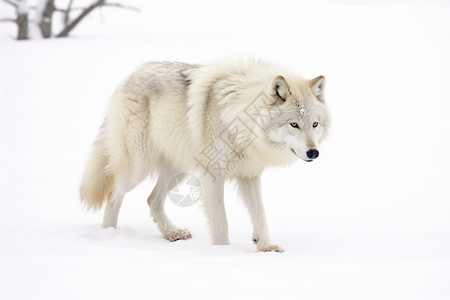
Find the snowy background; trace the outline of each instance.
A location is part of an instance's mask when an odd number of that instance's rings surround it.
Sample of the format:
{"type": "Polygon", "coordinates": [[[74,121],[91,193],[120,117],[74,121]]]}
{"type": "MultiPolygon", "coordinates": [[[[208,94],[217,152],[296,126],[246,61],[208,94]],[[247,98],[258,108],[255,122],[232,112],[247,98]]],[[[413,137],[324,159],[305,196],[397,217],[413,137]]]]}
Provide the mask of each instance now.
{"type": "MultiPolygon", "coordinates": [[[[295,1],[142,1],[125,1],[142,9],[142,13],[106,7],[93,13],[66,39],[14,41],[15,25],[0,22],[0,299],[443,299],[450,299],[450,7],[446,1],[295,1]],[[146,181],[126,196],[116,230],[100,230],[102,213],[86,213],[79,203],[78,188],[83,166],[102,120],[110,96],[118,83],[143,62],[165,60],[203,63],[238,55],[249,55],[286,65],[306,77],[325,75],[327,79],[326,95],[333,118],[331,137],[322,145],[319,159],[310,165],[300,161],[288,168],[267,170],[263,177],[263,193],[272,240],[284,248],[284,253],[257,253],[251,241],[252,226],[232,184],[226,187],[226,200],[231,245],[212,247],[200,204],[185,209],[166,202],[168,214],[177,225],[190,229],[193,239],[171,243],[162,238],[150,217],[146,201],[155,181],[146,181]]],[[[11,7],[0,2],[0,18],[14,16],[11,7]]]]}

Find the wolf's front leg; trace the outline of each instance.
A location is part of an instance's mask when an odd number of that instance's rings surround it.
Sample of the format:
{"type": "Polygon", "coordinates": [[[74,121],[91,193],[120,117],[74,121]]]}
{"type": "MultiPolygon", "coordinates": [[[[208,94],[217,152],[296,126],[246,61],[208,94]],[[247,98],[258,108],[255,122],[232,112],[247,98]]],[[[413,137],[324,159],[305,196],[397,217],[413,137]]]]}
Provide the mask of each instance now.
{"type": "Polygon", "coordinates": [[[257,247],[257,251],[268,252],[272,251],[279,252],[285,251],[280,246],[271,244],[265,214],[264,207],[262,201],[261,194],[260,177],[255,177],[251,178],[244,178],[238,179],[239,190],[242,198],[246,205],[254,227],[253,240],[257,247]]]}
{"type": "Polygon", "coordinates": [[[208,175],[206,175],[201,177],[202,189],[202,198],[208,220],[209,224],[212,241],[212,244],[217,245],[225,245],[229,244],[228,235],[228,226],[224,204],[224,181],[218,179],[214,180],[208,175]]]}

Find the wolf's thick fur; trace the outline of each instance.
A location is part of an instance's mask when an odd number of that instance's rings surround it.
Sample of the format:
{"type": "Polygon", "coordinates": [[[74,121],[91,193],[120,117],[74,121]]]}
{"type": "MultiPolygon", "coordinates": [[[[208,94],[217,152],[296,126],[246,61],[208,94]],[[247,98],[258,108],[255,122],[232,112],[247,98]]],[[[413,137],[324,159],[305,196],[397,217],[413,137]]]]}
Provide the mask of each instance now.
{"type": "Polygon", "coordinates": [[[164,203],[170,179],[178,173],[198,172],[202,185],[202,198],[209,222],[213,244],[228,244],[228,232],[223,197],[224,180],[236,179],[240,193],[247,207],[254,226],[253,239],[259,251],[282,251],[281,247],[271,244],[261,199],[260,176],[263,170],[269,166],[289,164],[298,158],[309,161],[318,157],[318,144],[326,134],[328,126],[328,114],[323,95],[325,80],[323,76],[307,81],[285,68],[251,60],[237,60],[202,66],[166,62],[145,64],[119,86],[113,96],[97,140],[94,144],[84,173],[80,190],[82,199],[88,208],[99,209],[107,201],[103,223],[103,227],[116,227],[120,208],[124,195],[149,175],[158,175],[158,181],[148,200],[152,215],[164,237],[171,241],[189,238],[190,233],[173,225],[164,212],[164,203]]]}

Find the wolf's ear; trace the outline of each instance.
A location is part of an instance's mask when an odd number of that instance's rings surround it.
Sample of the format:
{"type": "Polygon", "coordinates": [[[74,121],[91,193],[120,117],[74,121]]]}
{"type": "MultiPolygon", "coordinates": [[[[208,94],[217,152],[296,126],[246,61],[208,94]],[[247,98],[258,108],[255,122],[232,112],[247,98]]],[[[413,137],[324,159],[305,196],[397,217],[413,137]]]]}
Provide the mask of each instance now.
{"type": "Polygon", "coordinates": [[[319,76],[311,80],[309,84],[311,89],[313,93],[320,101],[324,102],[324,90],[326,81],[324,76],[319,76]]]}
{"type": "Polygon", "coordinates": [[[276,98],[284,102],[290,94],[290,92],[289,87],[287,82],[283,76],[277,76],[273,81],[271,87],[271,93],[272,97],[276,98]]]}

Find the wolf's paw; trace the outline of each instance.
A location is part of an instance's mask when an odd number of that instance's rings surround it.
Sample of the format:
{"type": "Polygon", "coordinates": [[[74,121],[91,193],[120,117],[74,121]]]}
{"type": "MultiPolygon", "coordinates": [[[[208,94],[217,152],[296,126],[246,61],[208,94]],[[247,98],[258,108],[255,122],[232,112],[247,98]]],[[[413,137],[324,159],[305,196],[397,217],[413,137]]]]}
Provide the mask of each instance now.
{"type": "Polygon", "coordinates": [[[191,233],[186,229],[182,229],[176,228],[174,229],[168,230],[163,233],[163,237],[171,242],[173,242],[179,240],[184,240],[188,239],[192,237],[191,233]]]}
{"type": "Polygon", "coordinates": [[[257,246],[257,250],[260,252],[276,252],[281,253],[285,251],[280,246],[276,245],[265,245],[263,246],[257,246]]]}

